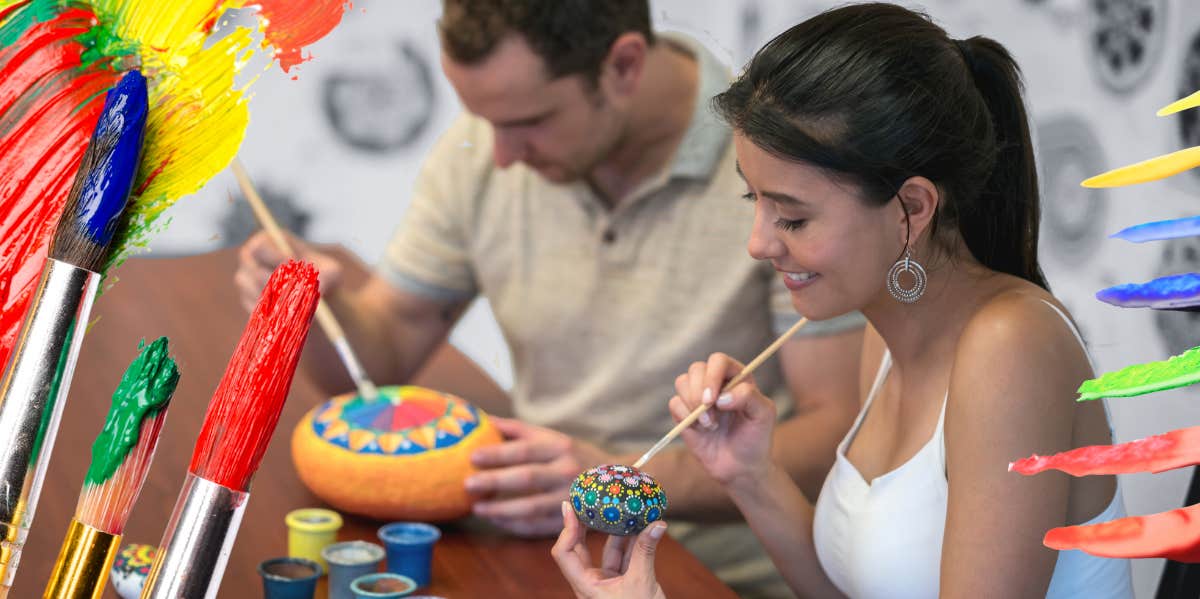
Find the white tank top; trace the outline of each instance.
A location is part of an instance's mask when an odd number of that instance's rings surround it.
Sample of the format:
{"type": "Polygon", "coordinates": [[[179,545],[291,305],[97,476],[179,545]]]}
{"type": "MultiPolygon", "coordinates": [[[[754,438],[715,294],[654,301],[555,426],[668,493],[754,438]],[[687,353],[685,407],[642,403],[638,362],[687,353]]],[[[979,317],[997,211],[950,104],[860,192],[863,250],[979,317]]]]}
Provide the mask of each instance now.
{"type": "MultiPolygon", "coordinates": [[[[867,483],[845,455],[891,366],[890,353],[885,352],[880,369],[856,422],[837,448],[835,462],[823,486],[815,510],[813,534],[819,562],[834,584],[844,593],[854,599],[936,598],[939,593],[941,551],[947,508],[947,488],[944,432],[945,400],[932,438],[907,462],[867,483]]],[[[1077,550],[1060,551],[1046,597],[1051,598],[1127,599],[1133,597],[1129,560],[1094,557],[1077,550]]],[[[1126,516],[1119,484],[1112,501],[1104,511],[1087,523],[1091,524],[1126,516]]],[[[1055,305],[1045,302],[1064,318],[1083,346],[1083,340],[1068,318],[1055,305]]]]}

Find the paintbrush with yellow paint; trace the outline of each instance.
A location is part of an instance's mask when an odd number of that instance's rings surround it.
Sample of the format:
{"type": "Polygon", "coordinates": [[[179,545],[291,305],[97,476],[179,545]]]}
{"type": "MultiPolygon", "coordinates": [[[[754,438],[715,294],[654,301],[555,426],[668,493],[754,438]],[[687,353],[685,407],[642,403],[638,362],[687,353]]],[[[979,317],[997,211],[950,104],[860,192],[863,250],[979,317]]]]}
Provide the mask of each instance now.
{"type": "Polygon", "coordinates": [[[126,524],[149,470],[170,401],[180,377],[176,363],[168,356],[168,339],[161,337],[149,345],[142,344],[138,355],[128,367],[112,397],[112,403],[101,432],[92,446],[92,458],[76,509],[43,595],[44,599],[97,599],[101,597],[126,524]]]}
{"type": "MultiPolygon", "coordinates": [[[[325,301],[320,299],[314,316],[345,366],[361,397],[367,401],[375,401],[379,395],[377,387],[370,379],[349,343],[344,330],[325,301]]],[[[240,188],[260,224],[281,253],[291,258],[297,258],[282,229],[274,218],[254,187],[245,169],[235,157],[231,165],[231,169],[237,180],[240,188]]]]}

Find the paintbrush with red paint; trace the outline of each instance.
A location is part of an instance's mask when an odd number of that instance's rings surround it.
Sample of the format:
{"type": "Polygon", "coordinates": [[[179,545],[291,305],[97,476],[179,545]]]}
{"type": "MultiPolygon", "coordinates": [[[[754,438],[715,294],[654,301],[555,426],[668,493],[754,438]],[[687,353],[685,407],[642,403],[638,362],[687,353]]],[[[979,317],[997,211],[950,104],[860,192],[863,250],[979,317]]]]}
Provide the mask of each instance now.
{"type": "Polygon", "coordinates": [[[141,599],[214,599],[249,496],[249,487],[278,422],[318,300],[317,270],[307,262],[289,261],[277,267],[263,291],[208,408],[185,483],[163,537],[158,555],[143,589],[141,599]]]}
{"type": "Polygon", "coordinates": [[[150,467],[169,404],[179,380],[179,372],[175,361],[169,356],[167,338],[161,337],[148,345],[142,344],[138,355],[128,367],[112,397],[112,403],[101,431],[92,447],[92,457],[76,510],[43,594],[43,599],[100,599],[132,508],[137,499],[150,467]]]}

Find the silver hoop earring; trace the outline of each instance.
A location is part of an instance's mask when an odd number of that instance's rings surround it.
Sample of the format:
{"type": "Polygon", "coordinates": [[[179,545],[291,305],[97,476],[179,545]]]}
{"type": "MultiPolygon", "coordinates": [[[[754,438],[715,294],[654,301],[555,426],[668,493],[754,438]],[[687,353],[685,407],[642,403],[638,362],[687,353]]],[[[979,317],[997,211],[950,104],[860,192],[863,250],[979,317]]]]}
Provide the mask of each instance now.
{"type": "Polygon", "coordinates": [[[896,262],[889,271],[887,279],[887,288],[889,292],[897,301],[908,304],[918,301],[925,291],[927,282],[926,272],[920,264],[911,258],[911,250],[906,248],[904,257],[896,262]],[[914,279],[911,287],[905,289],[900,280],[902,274],[908,274],[914,279]]]}

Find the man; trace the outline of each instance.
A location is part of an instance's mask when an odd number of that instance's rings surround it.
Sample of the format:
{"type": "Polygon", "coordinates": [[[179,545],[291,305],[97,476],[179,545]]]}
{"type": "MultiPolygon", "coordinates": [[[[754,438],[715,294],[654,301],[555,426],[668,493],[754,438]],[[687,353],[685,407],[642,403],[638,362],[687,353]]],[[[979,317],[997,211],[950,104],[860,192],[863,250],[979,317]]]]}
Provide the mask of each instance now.
{"type": "MultiPolygon", "coordinates": [[[[440,140],[422,169],[411,205],[376,273],[359,292],[338,289],[338,262],[307,247],[304,252],[321,270],[323,287],[375,381],[407,380],[447,334],[468,303],[480,294],[489,300],[514,357],[515,380],[510,403],[516,419],[496,419],[507,442],[477,451],[472,460],[483,470],[467,480],[467,488],[488,498],[476,505],[475,514],[514,534],[546,536],[561,530],[560,503],[575,475],[599,463],[631,463],[674,424],[666,408],[675,376],[716,350],[749,360],[798,318],[777,272],[746,255],[745,244],[755,211],[737,198],[747,191],[736,173],[730,132],[708,109],[708,100],[727,86],[730,72],[693,40],[654,35],[647,0],[444,0],[442,67],[467,111],[440,140]]],[[[810,324],[754,375],[760,386],[778,400],[785,423],[776,429],[775,454],[814,500],[833,458],[833,450],[858,411],[857,367],[862,320],[857,316],[810,324]]],[[[672,525],[671,532],[743,595],[773,596],[786,593],[772,568],[729,500],[681,447],[666,449],[646,466],[669,493],[671,519],[705,523],[672,525]]],[[[244,246],[236,280],[249,304],[281,257],[261,234],[244,246]]],[[[307,352],[332,393],[348,386],[329,345],[321,342],[307,352]]]]}

